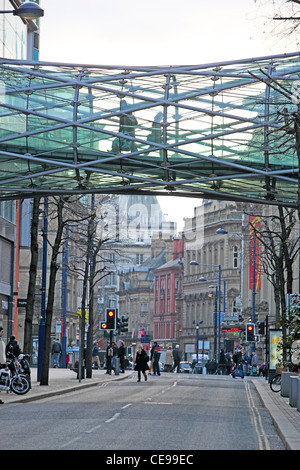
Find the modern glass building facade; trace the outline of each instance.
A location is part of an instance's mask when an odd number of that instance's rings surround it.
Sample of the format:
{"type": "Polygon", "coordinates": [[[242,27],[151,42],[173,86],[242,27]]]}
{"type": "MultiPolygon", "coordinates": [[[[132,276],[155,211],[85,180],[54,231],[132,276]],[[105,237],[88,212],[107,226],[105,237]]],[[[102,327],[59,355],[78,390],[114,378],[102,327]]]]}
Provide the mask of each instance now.
{"type": "MultiPolygon", "coordinates": [[[[27,59],[27,25],[18,17],[11,14],[2,14],[0,17],[0,53],[1,57],[16,59],[27,59]]],[[[8,0],[0,0],[0,4],[1,10],[12,10],[13,4],[8,0]]]]}
{"type": "Polygon", "coordinates": [[[293,125],[294,114],[297,109],[300,66],[300,53],[294,53],[239,61],[191,66],[163,67],[121,67],[74,64],[59,64],[29,61],[0,60],[0,69],[4,89],[0,114],[0,200],[48,194],[79,193],[166,195],[171,193],[180,196],[272,204],[293,207],[297,206],[298,162],[293,125]]]}
{"type": "MultiPolygon", "coordinates": [[[[17,318],[17,305],[18,279],[19,239],[20,229],[19,224],[21,209],[20,201],[10,200],[0,202],[0,325],[4,325],[5,335],[5,339],[14,333],[17,337],[17,329],[15,332],[13,327],[17,327],[17,321],[14,326],[14,318],[17,318]]],[[[0,57],[10,59],[24,60],[28,59],[33,60],[38,60],[39,31],[37,21],[27,20],[23,20],[19,17],[9,13],[5,14],[0,14],[0,57]]],[[[0,10],[7,11],[13,10],[23,3],[21,0],[0,0],[0,10]]],[[[5,87],[2,74],[0,78],[0,95],[4,93],[5,87]]]]}

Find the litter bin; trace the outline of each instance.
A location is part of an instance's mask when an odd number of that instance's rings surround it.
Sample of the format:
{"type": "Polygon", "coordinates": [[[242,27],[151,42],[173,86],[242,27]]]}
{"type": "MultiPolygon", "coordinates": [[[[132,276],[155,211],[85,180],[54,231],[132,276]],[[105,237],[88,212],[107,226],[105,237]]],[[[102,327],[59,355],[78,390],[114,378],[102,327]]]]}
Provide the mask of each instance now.
{"type": "Polygon", "coordinates": [[[194,373],[197,374],[202,374],[202,368],[201,364],[197,363],[196,365],[195,363],[194,369],[194,373]]]}

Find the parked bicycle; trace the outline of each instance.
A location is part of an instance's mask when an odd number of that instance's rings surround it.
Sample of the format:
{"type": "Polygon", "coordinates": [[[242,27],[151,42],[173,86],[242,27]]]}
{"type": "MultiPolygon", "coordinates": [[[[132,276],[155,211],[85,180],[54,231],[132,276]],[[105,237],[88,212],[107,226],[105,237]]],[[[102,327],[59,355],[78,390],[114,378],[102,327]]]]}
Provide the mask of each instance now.
{"type": "Polygon", "coordinates": [[[277,393],[281,391],[281,374],[277,374],[271,379],[270,383],[270,387],[273,392],[277,393]]]}

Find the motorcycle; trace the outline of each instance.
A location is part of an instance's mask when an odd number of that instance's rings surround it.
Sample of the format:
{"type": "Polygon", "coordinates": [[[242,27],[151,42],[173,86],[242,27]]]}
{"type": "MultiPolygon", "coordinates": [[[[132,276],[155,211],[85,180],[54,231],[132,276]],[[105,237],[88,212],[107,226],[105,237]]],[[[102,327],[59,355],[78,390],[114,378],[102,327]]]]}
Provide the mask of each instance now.
{"type": "Polygon", "coordinates": [[[19,374],[25,375],[27,378],[30,384],[30,389],[31,387],[31,374],[30,365],[28,360],[30,357],[30,355],[24,354],[20,354],[18,357],[18,361],[16,361],[16,367],[18,370],[19,374]]]}
{"type": "MultiPolygon", "coordinates": [[[[5,367],[0,369],[0,391],[11,391],[19,395],[25,394],[29,391],[31,387],[30,380],[27,375],[21,372],[22,368],[25,371],[22,366],[17,357],[13,356],[11,353],[7,353],[7,361],[5,367]]],[[[21,359],[23,362],[24,358],[21,359]]]]}

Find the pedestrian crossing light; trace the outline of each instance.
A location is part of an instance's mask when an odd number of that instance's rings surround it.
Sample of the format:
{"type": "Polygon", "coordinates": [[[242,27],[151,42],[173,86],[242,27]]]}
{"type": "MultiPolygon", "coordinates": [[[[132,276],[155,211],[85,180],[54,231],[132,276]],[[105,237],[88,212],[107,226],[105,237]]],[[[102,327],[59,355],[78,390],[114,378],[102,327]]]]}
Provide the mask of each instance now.
{"type": "Polygon", "coordinates": [[[255,325],[252,323],[247,323],[246,326],[246,341],[249,342],[254,342],[255,340],[255,325]]]}
{"type": "Polygon", "coordinates": [[[258,334],[263,335],[265,334],[265,322],[263,321],[259,322],[258,323],[258,334]]]}
{"type": "Polygon", "coordinates": [[[120,331],[123,332],[128,332],[128,317],[127,315],[123,315],[121,316],[121,320],[120,331]]]}
{"type": "Polygon", "coordinates": [[[113,308],[109,308],[107,309],[106,310],[106,317],[107,329],[110,330],[116,330],[117,314],[117,309],[113,308]]]}
{"type": "Polygon", "coordinates": [[[116,322],[116,329],[118,334],[120,334],[121,328],[121,321],[119,317],[117,317],[116,322]]]}

